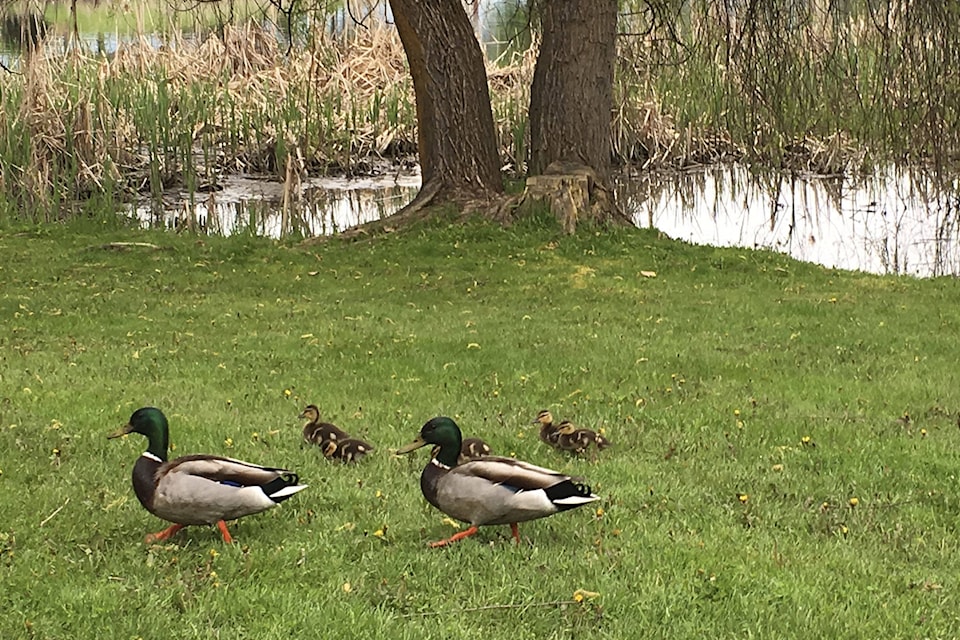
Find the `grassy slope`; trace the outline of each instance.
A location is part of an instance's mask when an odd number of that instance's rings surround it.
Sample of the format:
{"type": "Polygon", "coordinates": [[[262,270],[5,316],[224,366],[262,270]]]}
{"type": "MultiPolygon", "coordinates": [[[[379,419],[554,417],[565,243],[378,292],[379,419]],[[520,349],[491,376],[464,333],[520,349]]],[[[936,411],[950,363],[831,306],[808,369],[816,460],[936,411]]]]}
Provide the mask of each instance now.
{"type": "Polygon", "coordinates": [[[62,229],[0,234],[0,383],[0,637],[92,637],[108,627],[113,637],[289,637],[291,630],[311,628],[348,637],[510,637],[842,637],[949,636],[958,628],[956,540],[960,394],[955,365],[959,285],[953,278],[921,281],[825,270],[770,253],[690,247],[642,231],[564,238],[549,228],[438,227],[357,244],[333,243],[310,250],[251,238],[211,239],[133,231],[62,229]],[[397,459],[389,451],[412,438],[425,420],[439,413],[455,415],[466,432],[483,436],[499,451],[587,477],[604,499],[602,516],[586,508],[522,526],[523,546],[511,545],[507,527],[490,528],[449,550],[428,550],[424,543],[453,531],[420,497],[417,478],[426,456],[397,459]],[[145,443],[138,436],[108,443],[104,436],[149,402],[170,416],[175,453],[212,452],[296,468],[312,487],[275,510],[231,525],[238,545],[224,546],[213,528],[189,528],[164,546],[144,547],[142,536],[164,525],[140,508],[129,485],[129,469],[145,443]],[[379,449],[358,467],[332,465],[299,444],[298,410],[316,402],[328,418],[374,442],[379,449]],[[544,407],[588,427],[604,426],[616,446],[594,460],[570,460],[538,444],[531,420],[544,407]],[[111,251],[97,247],[110,240],[154,242],[164,250],[111,251]],[[601,594],[583,605],[541,606],[569,599],[578,587],[601,594]],[[460,607],[513,606],[460,614],[460,607]]]}

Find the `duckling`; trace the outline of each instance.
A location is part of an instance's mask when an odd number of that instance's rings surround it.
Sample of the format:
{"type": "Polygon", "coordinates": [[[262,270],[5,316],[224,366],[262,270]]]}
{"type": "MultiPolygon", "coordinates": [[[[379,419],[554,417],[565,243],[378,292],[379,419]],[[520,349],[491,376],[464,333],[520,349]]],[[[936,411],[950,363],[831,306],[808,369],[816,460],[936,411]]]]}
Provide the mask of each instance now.
{"type": "Polygon", "coordinates": [[[548,410],[541,410],[532,424],[540,424],[539,438],[543,442],[555,448],[558,448],[558,427],[554,425],[552,413],[548,410]]]}
{"type": "MultiPolygon", "coordinates": [[[[458,456],[458,465],[492,454],[492,449],[486,442],[479,438],[471,437],[463,440],[460,452],[458,456]]],[[[438,445],[433,447],[431,455],[434,459],[439,454],[440,446],[438,445]]]]}
{"type": "Polygon", "coordinates": [[[559,449],[579,454],[583,453],[588,447],[590,443],[595,441],[596,434],[590,430],[584,429],[578,429],[574,424],[567,420],[563,420],[557,427],[558,434],[557,445],[559,449]]]}
{"type": "Polygon", "coordinates": [[[348,438],[349,434],[335,425],[325,422],[320,421],[319,409],[316,405],[310,404],[299,414],[298,418],[310,421],[303,427],[303,439],[308,444],[322,445],[328,441],[335,441],[348,438]]]}
{"type": "Polygon", "coordinates": [[[337,440],[328,440],[323,443],[321,448],[324,456],[329,459],[338,459],[344,462],[354,462],[359,460],[375,448],[372,445],[356,438],[348,437],[337,440]]]}
{"type": "Polygon", "coordinates": [[[470,459],[475,459],[492,454],[492,449],[485,441],[480,438],[474,437],[463,439],[461,450],[461,456],[470,459]]]}

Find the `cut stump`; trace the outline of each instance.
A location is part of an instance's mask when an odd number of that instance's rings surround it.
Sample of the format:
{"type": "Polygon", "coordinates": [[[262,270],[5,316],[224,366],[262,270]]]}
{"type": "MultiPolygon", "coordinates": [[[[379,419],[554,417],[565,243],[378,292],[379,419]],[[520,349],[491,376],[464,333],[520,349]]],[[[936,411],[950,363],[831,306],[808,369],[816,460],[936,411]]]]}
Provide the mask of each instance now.
{"type": "Polygon", "coordinates": [[[566,233],[573,234],[576,230],[578,222],[586,220],[597,223],[629,223],[609,198],[608,191],[600,182],[595,171],[590,167],[581,163],[560,161],[549,164],[542,175],[528,176],[520,206],[536,203],[545,203],[557,218],[566,233]]]}

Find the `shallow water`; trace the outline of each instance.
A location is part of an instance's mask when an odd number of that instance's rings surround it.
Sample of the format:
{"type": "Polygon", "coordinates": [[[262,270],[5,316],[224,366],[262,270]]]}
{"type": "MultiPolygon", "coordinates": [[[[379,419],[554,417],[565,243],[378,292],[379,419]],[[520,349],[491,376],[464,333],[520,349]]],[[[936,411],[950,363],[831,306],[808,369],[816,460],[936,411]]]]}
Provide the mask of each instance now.
{"type": "MultiPolygon", "coordinates": [[[[924,176],[891,168],[864,180],[782,175],[760,177],[737,165],[704,168],[680,173],[620,175],[615,184],[616,199],[640,227],[656,228],[671,238],[704,245],[769,249],[824,266],[886,274],[905,274],[922,277],[960,274],[960,187],[956,178],[938,184],[924,176]]],[[[143,206],[134,210],[143,225],[189,227],[202,232],[230,234],[240,232],[275,237],[293,233],[308,236],[329,234],[394,213],[415,196],[421,181],[416,169],[360,179],[321,178],[304,181],[302,191],[283,208],[283,184],[243,176],[225,178],[220,191],[195,195],[193,202],[184,194],[170,193],[160,211],[143,206]]]]}
{"type": "Polygon", "coordinates": [[[890,168],[865,179],[788,175],[756,176],[740,165],[708,168],[661,177],[623,178],[617,189],[620,202],[639,226],[656,228],[671,237],[705,245],[772,249],[800,260],[833,267],[885,274],[906,274],[924,277],[960,274],[960,188],[957,177],[941,182],[914,172],[890,168]]]}

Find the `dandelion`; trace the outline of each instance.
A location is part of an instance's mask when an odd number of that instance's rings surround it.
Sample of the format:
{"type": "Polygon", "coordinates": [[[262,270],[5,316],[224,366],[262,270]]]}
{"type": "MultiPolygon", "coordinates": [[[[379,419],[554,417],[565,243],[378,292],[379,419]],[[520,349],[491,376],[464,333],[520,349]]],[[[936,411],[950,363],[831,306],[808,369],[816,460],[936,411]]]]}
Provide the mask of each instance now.
{"type": "Polygon", "coordinates": [[[926,437],[927,435],[927,430],[925,429],[921,429],[920,432],[921,437],[926,437]]]}
{"type": "Polygon", "coordinates": [[[806,435],[801,438],[801,444],[804,446],[812,446],[813,444],[812,438],[808,435],[806,435]]]}
{"type": "Polygon", "coordinates": [[[595,512],[596,516],[598,519],[603,517],[605,512],[603,508],[602,507],[598,507],[595,512]]]}
{"type": "Polygon", "coordinates": [[[352,586],[350,582],[346,582],[342,584],[342,589],[344,593],[350,593],[352,590],[352,586]]]}
{"type": "Polygon", "coordinates": [[[840,526],[839,530],[841,534],[845,536],[847,535],[849,531],[848,527],[844,525],[840,525],[840,526]]]}
{"type": "Polygon", "coordinates": [[[854,496],[849,499],[849,504],[851,508],[855,507],[859,504],[859,500],[858,498],[854,496]]]}
{"type": "Polygon", "coordinates": [[[747,503],[749,499],[749,495],[744,493],[745,494],[738,494],[738,500],[743,504],[747,503]]]}
{"type": "Polygon", "coordinates": [[[385,533],[386,527],[385,527],[378,529],[372,534],[376,537],[380,538],[384,538],[385,537],[385,533]]]}
{"type": "Polygon", "coordinates": [[[735,417],[739,417],[741,414],[740,410],[738,409],[734,409],[734,413],[733,411],[735,417]]]}
{"type": "Polygon", "coordinates": [[[291,389],[287,388],[288,389],[284,389],[283,394],[285,398],[290,398],[292,394],[292,393],[291,389]]]}
{"type": "Polygon", "coordinates": [[[216,559],[220,554],[216,549],[212,548],[211,548],[209,552],[211,559],[216,559]]]}
{"type": "Polygon", "coordinates": [[[233,446],[233,442],[232,438],[227,437],[224,441],[224,443],[225,447],[230,448],[233,446]]]}
{"type": "Polygon", "coordinates": [[[586,590],[582,589],[577,589],[573,595],[573,600],[578,603],[582,603],[584,600],[591,599],[595,598],[600,596],[600,593],[586,590]]]}
{"type": "Polygon", "coordinates": [[[777,463],[779,464],[775,464],[772,466],[772,470],[778,472],[783,471],[785,465],[777,463]]]}

